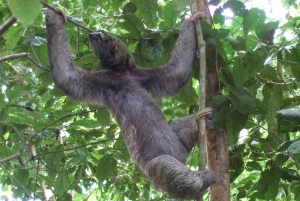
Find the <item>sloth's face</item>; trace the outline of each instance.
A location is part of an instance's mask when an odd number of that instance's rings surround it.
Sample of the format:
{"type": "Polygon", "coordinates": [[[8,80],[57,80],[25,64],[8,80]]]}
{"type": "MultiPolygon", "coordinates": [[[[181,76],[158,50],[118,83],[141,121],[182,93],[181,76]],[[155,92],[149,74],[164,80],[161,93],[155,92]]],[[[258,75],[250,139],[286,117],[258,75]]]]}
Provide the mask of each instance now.
{"type": "Polygon", "coordinates": [[[95,55],[100,59],[103,64],[103,68],[107,69],[116,70],[127,70],[133,67],[134,65],[134,61],[132,55],[125,45],[116,37],[110,34],[103,30],[100,30],[100,31],[89,34],[89,38],[92,49],[95,55]]]}
{"type": "Polygon", "coordinates": [[[111,60],[116,60],[115,49],[114,51],[115,47],[114,41],[117,39],[115,37],[102,30],[98,31],[100,32],[94,32],[90,34],[89,33],[89,38],[92,49],[95,55],[103,62],[111,60]]]}

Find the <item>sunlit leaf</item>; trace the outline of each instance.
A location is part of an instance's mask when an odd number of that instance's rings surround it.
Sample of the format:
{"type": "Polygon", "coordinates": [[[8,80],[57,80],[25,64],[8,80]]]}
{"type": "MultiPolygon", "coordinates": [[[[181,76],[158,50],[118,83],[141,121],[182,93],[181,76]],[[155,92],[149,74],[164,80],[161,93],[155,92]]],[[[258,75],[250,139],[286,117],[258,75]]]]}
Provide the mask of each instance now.
{"type": "Polygon", "coordinates": [[[40,2],[39,0],[25,0],[27,1],[19,0],[7,0],[9,7],[14,15],[22,24],[25,28],[32,24],[41,11],[41,7],[40,2]]]}

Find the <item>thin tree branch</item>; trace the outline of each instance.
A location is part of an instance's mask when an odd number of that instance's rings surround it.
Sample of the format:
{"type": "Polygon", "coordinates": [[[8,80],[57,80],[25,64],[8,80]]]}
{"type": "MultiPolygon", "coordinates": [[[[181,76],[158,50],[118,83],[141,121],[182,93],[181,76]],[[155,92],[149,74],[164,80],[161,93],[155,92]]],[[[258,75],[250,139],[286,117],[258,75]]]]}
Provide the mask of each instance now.
{"type": "Polygon", "coordinates": [[[28,142],[41,132],[45,130],[45,129],[58,122],[65,118],[71,117],[77,115],[83,114],[95,111],[102,109],[105,109],[103,108],[99,108],[101,109],[97,109],[89,111],[85,111],[73,114],[70,114],[62,117],[54,121],[43,128],[35,133],[36,134],[31,135],[28,139],[23,142],[19,149],[19,150],[23,150],[22,149],[27,143],[28,142]]]}
{"type": "Polygon", "coordinates": [[[26,52],[22,52],[24,53],[11,54],[0,58],[0,62],[3,62],[4,61],[17,59],[23,57],[25,57],[27,59],[33,64],[40,69],[47,72],[51,72],[50,71],[42,66],[32,59],[29,55],[30,54],[26,52]]]}
{"type": "MultiPolygon", "coordinates": [[[[88,32],[93,32],[92,30],[76,22],[70,18],[71,17],[66,16],[68,21],[77,26],[78,27],[79,27],[84,30],[88,32]]],[[[50,9],[57,13],[57,14],[61,14],[61,12],[51,6],[45,2],[44,1],[40,1],[41,3],[42,4],[49,9],[50,9]]]]}
{"type": "Polygon", "coordinates": [[[112,138],[114,139],[101,140],[89,143],[74,147],[63,149],[56,150],[54,151],[48,152],[41,154],[36,155],[35,158],[37,158],[41,156],[45,156],[45,155],[57,153],[69,151],[72,151],[79,148],[90,146],[101,144],[106,142],[117,141],[115,140],[119,140],[122,138],[112,138]]]}
{"type": "Polygon", "coordinates": [[[25,165],[22,159],[21,160],[21,156],[19,152],[13,155],[0,160],[0,165],[10,161],[14,159],[18,159],[19,162],[21,166],[25,166],[25,165]]]}
{"type": "Polygon", "coordinates": [[[11,54],[0,58],[0,62],[3,62],[4,61],[17,59],[23,57],[25,57],[29,55],[29,53],[23,52],[24,53],[11,54]]]}
{"type": "Polygon", "coordinates": [[[33,64],[40,69],[46,72],[50,72],[50,70],[45,68],[32,59],[29,55],[25,56],[26,60],[27,59],[33,64]]]}
{"type": "Polygon", "coordinates": [[[16,21],[17,23],[17,19],[13,16],[12,16],[0,26],[0,36],[8,30],[10,26],[11,27],[16,21]]]}
{"type": "Polygon", "coordinates": [[[28,196],[28,197],[32,197],[25,187],[20,183],[21,182],[17,180],[14,176],[10,174],[8,170],[2,165],[0,164],[3,170],[12,178],[19,184],[21,188],[23,188],[25,192],[28,196]]]}

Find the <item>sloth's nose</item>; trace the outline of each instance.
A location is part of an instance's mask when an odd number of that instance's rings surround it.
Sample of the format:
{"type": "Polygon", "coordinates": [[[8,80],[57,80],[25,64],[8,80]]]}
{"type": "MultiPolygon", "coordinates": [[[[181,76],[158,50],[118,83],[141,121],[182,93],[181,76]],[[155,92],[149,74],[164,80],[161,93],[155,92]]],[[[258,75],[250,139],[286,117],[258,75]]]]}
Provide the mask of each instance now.
{"type": "Polygon", "coordinates": [[[93,39],[91,40],[99,39],[99,34],[94,32],[89,34],[89,38],[90,40],[93,39]]]}

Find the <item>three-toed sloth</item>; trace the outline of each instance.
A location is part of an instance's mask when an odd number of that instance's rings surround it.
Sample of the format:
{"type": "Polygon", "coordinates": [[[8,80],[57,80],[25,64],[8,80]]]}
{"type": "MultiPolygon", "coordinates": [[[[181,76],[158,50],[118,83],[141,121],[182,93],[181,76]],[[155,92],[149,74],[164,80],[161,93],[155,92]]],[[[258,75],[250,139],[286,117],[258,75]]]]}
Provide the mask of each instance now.
{"type": "MultiPolygon", "coordinates": [[[[186,19],[182,28],[170,61],[160,68],[151,69],[138,67],[135,63],[132,54],[123,43],[114,36],[104,31],[94,32],[89,35],[90,44],[95,55],[101,60],[102,70],[92,71],[87,71],[75,66],[73,62],[65,28],[66,19],[48,8],[46,16],[46,23],[48,34],[48,50],[51,74],[56,85],[69,96],[77,100],[107,107],[114,116],[120,128],[128,150],[132,158],[143,172],[147,175],[156,188],[167,192],[173,197],[185,199],[195,199],[214,182],[214,175],[212,171],[193,171],[185,166],[187,154],[193,147],[197,141],[198,135],[198,127],[195,114],[176,120],[169,125],[154,99],[175,93],[190,79],[193,63],[196,57],[197,44],[193,18],[186,19]]],[[[58,9],[58,5],[53,6],[58,9]]]]}

